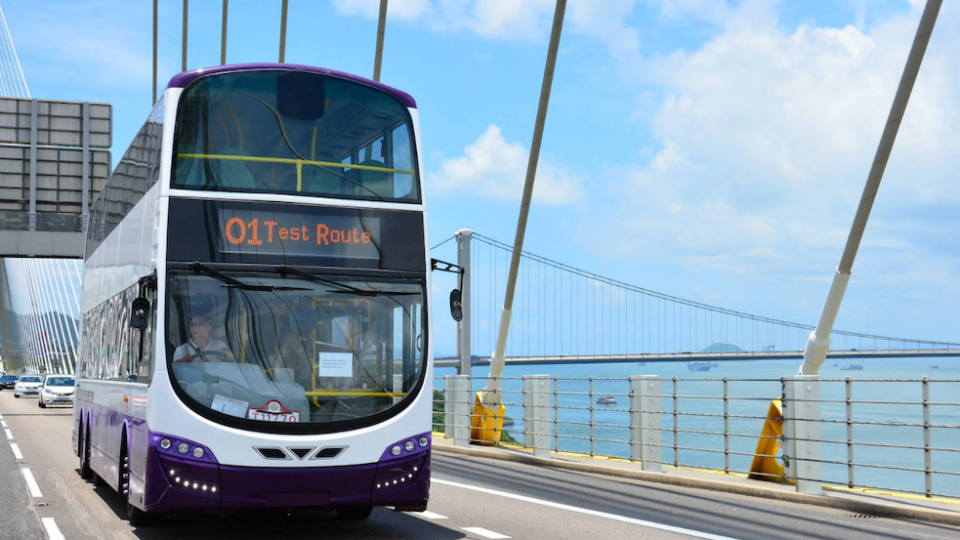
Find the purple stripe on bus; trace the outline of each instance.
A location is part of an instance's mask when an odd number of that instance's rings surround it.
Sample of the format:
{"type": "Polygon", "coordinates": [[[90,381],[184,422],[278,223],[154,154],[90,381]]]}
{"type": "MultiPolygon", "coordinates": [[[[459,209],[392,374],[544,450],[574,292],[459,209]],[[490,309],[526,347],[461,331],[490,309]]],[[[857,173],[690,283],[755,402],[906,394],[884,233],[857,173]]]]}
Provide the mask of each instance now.
{"type": "Polygon", "coordinates": [[[416,103],[413,97],[405,92],[381,83],[359,76],[334,70],[312,66],[295,64],[261,63],[246,63],[211,67],[183,72],[176,75],[169,82],[167,88],[184,88],[198,78],[205,75],[235,71],[273,69],[290,69],[308,71],[323,74],[356,82],[377,88],[390,94],[396,98],[405,106],[411,108],[416,108],[416,103]]]}

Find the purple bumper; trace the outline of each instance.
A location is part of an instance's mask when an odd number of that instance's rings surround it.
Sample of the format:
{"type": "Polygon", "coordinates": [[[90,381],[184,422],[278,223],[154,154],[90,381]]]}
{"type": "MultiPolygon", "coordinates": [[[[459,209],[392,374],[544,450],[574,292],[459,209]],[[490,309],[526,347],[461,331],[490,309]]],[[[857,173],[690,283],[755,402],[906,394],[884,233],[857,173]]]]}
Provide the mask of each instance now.
{"type": "Polygon", "coordinates": [[[308,507],[315,508],[360,505],[370,505],[412,507],[426,505],[429,495],[430,449],[373,464],[335,467],[289,468],[268,468],[236,467],[174,457],[149,447],[147,480],[145,484],[144,509],[149,511],[288,508],[308,507]]]}

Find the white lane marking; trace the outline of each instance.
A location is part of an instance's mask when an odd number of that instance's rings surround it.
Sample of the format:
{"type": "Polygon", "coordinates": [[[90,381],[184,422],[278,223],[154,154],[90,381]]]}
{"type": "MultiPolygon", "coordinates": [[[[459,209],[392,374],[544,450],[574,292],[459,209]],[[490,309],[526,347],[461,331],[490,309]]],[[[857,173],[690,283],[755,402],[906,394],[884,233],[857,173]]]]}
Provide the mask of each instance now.
{"type": "Polygon", "coordinates": [[[10,443],[10,445],[16,459],[20,460],[24,458],[17,444],[15,443],[10,443]]]}
{"type": "Polygon", "coordinates": [[[8,429],[4,429],[6,437],[11,440],[14,439],[12,432],[8,429]]]}
{"type": "Polygon", "coordinates": [[[0,415],[0,419],[4,418],[3,417],[1,413],[0,415]]]}
{"type": "Polygon", "coordinates": [[[423,511],[416,514],[425,518],[435,520],[439,520],[448,519],[448,517],[433,512],[427,511],[423,511]]]}
{"type": "Polygon", "coordinates": [[[35,479],[31,471],[27,468],[21,469],[27,484],[30,491],[31,496],[35,498],[39,498],[43,496],[35,479]]]}
{"type": "Polygon", "coordinates": [[[494,540],[510,539],[511,537],[492,531],[483,528],[477,527],[463,527],[461,529],[470,533],[478,535],[494,540]]]}
{"type": "Polygon", "coordinates": [[[5,420],[0,420],[0,425],[2,425],[2,427],[7,428],[8,426],[5,420]]]}
{"type": "Polygon", "coordinates": [[[708,540],[739,540],[732,537],[722,536],[684,528],[607,513],[572,506],[496,490],[434,478],[430,481],[443,485],[446,485],[526,502],[603,518],[691,536],[708,540]]]}
{"type": "Polygon", "coordinates": [[[51,517],[42,518],[42,523],[46,530],[50,540],[65,540],[64,536],[59,529],[56,523],[55,524],[55,519],[51,517]]]}

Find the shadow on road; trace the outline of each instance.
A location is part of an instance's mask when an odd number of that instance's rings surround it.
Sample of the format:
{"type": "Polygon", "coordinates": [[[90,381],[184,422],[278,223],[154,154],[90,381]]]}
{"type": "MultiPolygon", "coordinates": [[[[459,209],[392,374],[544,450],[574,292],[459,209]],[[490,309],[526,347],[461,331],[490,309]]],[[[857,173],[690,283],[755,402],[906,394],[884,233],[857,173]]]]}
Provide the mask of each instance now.
{"type": "MultiPolygon", "coordinates": [[[[395,512],[385,508],[375,508],[371,517],[363,521],[345,521],[338,518],[335,512],[318,510],[285,510],[186,513],[178,513],[159,516],[155,524],[134,529],[132,534],[143,540],[212,540],[220,538],[234,540],[258,540],[280,538],[287,540],[326,538],[345,539],[411,539],[452,540],[464,538],[465,534],[461,531],[440,526],[435,523],[408,514],[395,512]]],[[[108,486],[100,486],[93,490],[120,520],[126,520],[126,504],[120,495],[108,486]]]]}

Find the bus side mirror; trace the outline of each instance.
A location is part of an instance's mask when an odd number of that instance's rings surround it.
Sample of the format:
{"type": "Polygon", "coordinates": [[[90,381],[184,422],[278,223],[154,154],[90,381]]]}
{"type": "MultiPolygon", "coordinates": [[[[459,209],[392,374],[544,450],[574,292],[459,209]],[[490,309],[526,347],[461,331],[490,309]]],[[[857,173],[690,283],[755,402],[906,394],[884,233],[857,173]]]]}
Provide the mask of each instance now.
{"type": "Polygon", "coordinates": [[[457,289],[453,289],[450,294],[450,307],[452,318],[459,323],[463,317],[461,297],[461,291],[457,289]]]}
{"type": "Polygon", "coordinates": [[[148,313],[150,306],[150,302],[145,298],[139,297],[133,300],[131,311],[131,317],[130,326],[138,330],[142,330],[146,328],[147,324],[148,313]]]}

